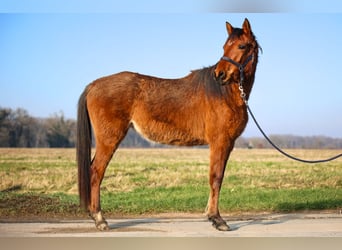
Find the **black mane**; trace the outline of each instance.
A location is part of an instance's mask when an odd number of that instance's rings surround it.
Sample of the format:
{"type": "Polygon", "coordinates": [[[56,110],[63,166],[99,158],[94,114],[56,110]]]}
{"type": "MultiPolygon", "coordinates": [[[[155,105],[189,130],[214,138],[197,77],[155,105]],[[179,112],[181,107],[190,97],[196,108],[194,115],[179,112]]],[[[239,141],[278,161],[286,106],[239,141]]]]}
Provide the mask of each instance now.
{"type": "Polygon", "coordinates": [[[223,89],[221,84],[215,79],[214,74],[214,70],[216,66],[217,65],[212,65],[214,66],[205,67],[201,69],[191,71],[193,76],[192,81],[199,87],[204,87],[207,96],[222,96],[222,91],[223,89]]]}

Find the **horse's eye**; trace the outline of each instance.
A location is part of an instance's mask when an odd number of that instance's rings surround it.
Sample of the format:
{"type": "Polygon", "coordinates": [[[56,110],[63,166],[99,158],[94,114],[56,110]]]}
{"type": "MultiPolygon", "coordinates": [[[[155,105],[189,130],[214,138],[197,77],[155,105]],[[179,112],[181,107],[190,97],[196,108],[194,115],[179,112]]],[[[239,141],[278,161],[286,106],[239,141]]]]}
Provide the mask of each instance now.
{"type": "Polygon", "coordinates": [[[246,44],[241,44],[237,47],[242,50],[246,48],[246,44]]]}

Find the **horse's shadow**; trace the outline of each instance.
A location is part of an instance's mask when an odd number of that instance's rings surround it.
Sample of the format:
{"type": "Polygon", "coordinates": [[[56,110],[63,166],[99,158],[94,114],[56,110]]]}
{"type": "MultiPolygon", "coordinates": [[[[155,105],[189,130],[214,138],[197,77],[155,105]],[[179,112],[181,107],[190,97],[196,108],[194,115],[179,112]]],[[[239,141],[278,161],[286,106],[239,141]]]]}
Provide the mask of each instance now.
{"type": "Polygon", "coordinates": [[[229,223],[230,229],[231,227],[231,231],[236,231],[244,227],[254,225],[268,225],[279,224],[284,223],[289,220],[294,219],[295,216],[283,215],[284,216],[279,216],[275,218],[260,218],[252,219],[245,221],[233,223],[229,223]]]}
{"type": "Polygon", "coordinates": [[[110,231],[111,230],[117,230],[117,231],[121,230],[128,231],[130,228],[141,225],[155,223],[160,223],[160,220],[155,218],[148,218],[146,219],[137,219],[127,220],[120,222],[109,224],[110,231]]]}
{"type": "MultiPolygon", "coordinates": [[[[236,222],[228,220],[228,223],[231,229],[231,231],[237,231],[242,228],[245,227],[253,225],[265,225],[280,224],[292,219],[294,219],[294,216],[284,215],[283,216],[279,216],[272,218],[259,218],[251,219],[243,221],[236,221],[236,222]]],[[[109,225],[110,230],[117,231],[129,231],[136,230],[141,231],[148,230],[150,229],[145,229],[142,227],[139,228],[138,226],[146,224],[156,224],[166,222],[161,219],[155,218],[145,218],[143,219],[137,219],[127,220],[110,224],[109,225]]],[[[206,220],[203,219],[203,222],[207,222],[208,224],[208,230],[209,228],[210,222],[206,220]]]]}
{"type": "Polygon", "coordinates": [[[231,223],[229,224],[231,231],[235,231],[239,230],[239,229],[247,226],[256,225],[266,225],[279,224],[284,222],[282,221],[269,221],[255,220],[251,220],[249,221],[242,222],[236,223],[231,223]]]}

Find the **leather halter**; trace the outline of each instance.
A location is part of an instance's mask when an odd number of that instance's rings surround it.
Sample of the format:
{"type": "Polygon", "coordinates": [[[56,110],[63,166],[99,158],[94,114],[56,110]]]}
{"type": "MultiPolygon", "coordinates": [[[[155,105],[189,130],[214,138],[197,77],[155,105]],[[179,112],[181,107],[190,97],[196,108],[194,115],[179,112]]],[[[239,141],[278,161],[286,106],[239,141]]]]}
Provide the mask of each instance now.
{"type": "MultiPolygon", "coordinates": [[[[228,57],[224,56],[221,57],[221,60],[224,60],[229,62],[236,66],[239,70],[240,74],[240,82],[243,82],[244,78],[244,69],[250,61],[254,59],[254,54],[250,54],[252,55],[248,56],[245,62],[241,64],[228,57]]],[[[222,85],[226,85],[228,83],[222,83],[222,85]]]]}

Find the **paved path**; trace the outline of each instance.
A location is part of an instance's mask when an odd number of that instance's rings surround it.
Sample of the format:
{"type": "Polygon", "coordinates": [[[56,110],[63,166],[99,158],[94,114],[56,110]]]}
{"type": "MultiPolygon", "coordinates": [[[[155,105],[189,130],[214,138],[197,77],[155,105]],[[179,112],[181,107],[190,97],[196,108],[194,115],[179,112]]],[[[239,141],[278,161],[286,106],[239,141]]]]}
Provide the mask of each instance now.
{"type": "Polygon", "coordinates": [[[86,236],[107,237],[208,237],[310,237],[342,237],[342,214],[288,214],[257,216],[251,219],[235,220],[230,219],[229,224],[232,229],[230,232],[220,232],[214,229],[207,220],[200,216],[189,218],[174,218],[170,219],[156,218],[120,219],[112,220],[108,220],[111,230],[106,232],[100,232],[96,230],[92,221],[88,220],[61,221],[52,223],[0,223],[0,237],[82,237],[86,236]]]}

